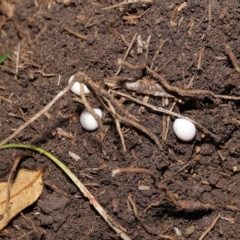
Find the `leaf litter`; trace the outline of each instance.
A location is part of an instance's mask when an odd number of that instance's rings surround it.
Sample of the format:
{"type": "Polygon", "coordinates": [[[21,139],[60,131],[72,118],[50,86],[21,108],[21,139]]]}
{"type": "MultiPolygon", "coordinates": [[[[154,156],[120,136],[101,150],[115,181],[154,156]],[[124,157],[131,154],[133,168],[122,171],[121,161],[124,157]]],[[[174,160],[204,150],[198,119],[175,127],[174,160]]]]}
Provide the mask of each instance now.
{"type": "Polygon", "coordinates": [[[42,169],[34,171],[32,170],[20,169],[17,173],[16,177],[12,184],[10,184],[10,193],[9,200],[7,195],[8,189],[8,182],[4,182],[0,183],[0,213],[4,213],[0,222],[0,230],[2,230],[12,219],[14,217],[24,209],[29,206],[37,200],[41,194],[43,189],[43,184],[42,179],[43,171],[42,169]],[[8,206],[5,212],[5,205],[9,205],[8,206]]]}

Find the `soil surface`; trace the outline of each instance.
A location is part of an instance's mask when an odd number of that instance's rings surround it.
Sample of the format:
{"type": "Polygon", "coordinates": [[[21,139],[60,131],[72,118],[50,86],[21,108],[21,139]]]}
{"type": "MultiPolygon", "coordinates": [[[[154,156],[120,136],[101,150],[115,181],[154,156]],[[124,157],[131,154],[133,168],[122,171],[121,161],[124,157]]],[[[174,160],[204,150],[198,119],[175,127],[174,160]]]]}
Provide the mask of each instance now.
{"type": "MultiPolygon", "coordinates": [[[[208,93],[195,92],[190,96],[183,96],[175,91],[169,91],[163,86],[167,92],[176,98],[169,98],[149,95],[148,103],[158,107],[163,107],[193,119],[207,129],[210,133],[198,126],[195,139],[190,142],[182,142],[176,138],[172,127],[175,117],[169,117],[133,102],[112,94],[124,108],[159,139],[163,146],[161,150],[148,135],[122,121],[121,126],[127,149],[124,153],[114,118],[104,110],[103,121],[108,130],[103,139],[100,129],[89,133],[80,126],[79,117],[84,106],[70,90],[54,104],[47,112],[18,134],[11,142],[38,146],[50,152],[64,163],[82,182],[111,217],[123,227],[131,239],[240,239],[240,150],[239,109],[240,101],[215,97],[208,93]],[[148,175],[131,173],[112,176],[112,170],[119,167],[132,167],[145,168],[152,171],[174,196],[175,203],[166,196],[166,192],[154,188],[152,179],[148,175]],[[210,204],[216,209],[206,209],[200,207],[186,208],[176,205],[182,201],[187,201],[190,205],[195,203],[210,204]],[[168,123],[169,127],[165,142],[162,139],[168,123]],[[65,136],[59,129],[70,135],[65,136]],[[74,160],[72,153],[77,155],[74,160]],[[133,208],[134,203],[137,213],[133,208]]],[[[239,70],[226,50],[226,43],[232,49],[236,62],[240,64],[240,38],[239,23],[240,5],[239,1],[205,0],[188,0],[185,7],[184,1],[174,0],[137,1],[133,3],[116,5],[122,1],[50,0],[3,0],[0,4],[0,20],[1,40],[0,55],[11,50],[11,56],[0,66],[0,115],[1,141],[7,137],[50,102],[67,84],[70,76],[80,71],[91,77],[102,89],[109,90],[106,79],[112,80],[119,68],[118,59],[124,57],[135,34],[137,36],[126,58],[127,62],[135,66],[145,64],[166,79],[169,85],[188,91],[195,90],[208,90],[221,95],[240,97],[239,70]]],[[[38,200],[15,217],[0,233],[1,239],[121,239],[99,214],[62,170],[48,159],[40,154],[36,154],[21,161],[19,168],[34,169],[44,168],[44,189],[38,200]]],[[[0,150],[0,181],[6,181],[14,160],[23,150],[16,149],[0,150]]],[[[160,82],[158,78],[145,69],[132,69],[124,65],[118,75],[124,79],[160,82]]],[[[116,90],[122,92],[140,100],[146,100],[146,92],[126,89],[123,81],[116,90]]],[[[92,93],[86,96],[91,105],[102,107],[92,93]]]]}

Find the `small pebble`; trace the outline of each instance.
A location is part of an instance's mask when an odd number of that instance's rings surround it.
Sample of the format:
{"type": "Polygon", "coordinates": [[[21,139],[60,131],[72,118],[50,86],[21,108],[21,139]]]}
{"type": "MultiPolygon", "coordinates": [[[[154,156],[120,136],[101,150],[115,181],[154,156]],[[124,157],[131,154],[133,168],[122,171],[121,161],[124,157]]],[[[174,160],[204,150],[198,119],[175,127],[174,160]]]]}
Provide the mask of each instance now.
{"type": "Polygon", "coordinates": [[[176,227],[172,228],[174,229],[176,235],[179,237],[182,235],[182,232],[180,231],[181,230],[176,227]]]}
{"type": "MultiPolygon", "coordinates": [[[[81,95],[80,90],[80,84],[79,82],[75,82],[71,88],[71,91],[75,94],[79,96],[81,95]]],[[[84,84],[84,93],[86,94],[90,93],[90,91],[84,84]]],[[[68,83],[69,83],[74,79],[74,75],[72,75],[69,79],[68,83]]]]}
{"type": "Polygon", "coordinates": [[[195,230],[195,226],[192,225],[190,226],[187,228],[186,227],[185,233],[187,236],[191,235],[194,231],[195,230]]]}
{"type": "Polygon", "coordinates": [[[173,129],[177,137],[181,140],[185,142],[189,142],[189,141],[193,140],[196,134],[196,129],[195,125],[191,122],[185,119],[181,119],[179,118],[175,120],[173,124],[173,129]]]}
{"type": "MultiPolygon", "coordinates": [[[[86,109],[84,109],[80,116],[80,123],[83,128],[88,131],[93,131],[97,129],[98,128],[98,124],[97,122],[91,113],[86,109]]],[[[102,117],[102,113],[101,109],[97,108],[93,108],[93,110],[101,119],[102,117]]]]}

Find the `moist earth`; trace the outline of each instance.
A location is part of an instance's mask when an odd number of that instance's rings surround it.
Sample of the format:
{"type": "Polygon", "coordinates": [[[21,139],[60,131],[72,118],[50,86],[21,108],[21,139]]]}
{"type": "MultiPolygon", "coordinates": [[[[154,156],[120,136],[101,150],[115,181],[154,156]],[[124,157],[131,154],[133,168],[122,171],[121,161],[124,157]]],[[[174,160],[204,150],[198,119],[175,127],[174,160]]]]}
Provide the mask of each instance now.
{"type": "MultiPolygon", "coordinates": [[[[124,227],[131,239],[201,239],[206,230],[205,239],[240,239],[240,185],[239,141],[240,137],[239,124],[239,100],[232,100],[195,93],[192,97],[181,96],[175,92],[167,92],[175,98],[165,98],[149,95],[148,103],[158,107],[162,107],[193,119],[207,129],[211,134],[198,127],[195,139],[190,142],[183,142],[177,139],[172,128],[174,118],[141,106],[134,102],[113,95],[140,123],[155,134],[163,145],[161,150],[149,136],[127,124],[120,123],[127,149],[124,151],[113,117],[105,111],[103,121],[108,130],[103,139],[100,130],[88,133],[80,126],[79,117],[84,107],[79,98],[69,91],[43,115],[22,131],[10,142],[37,146],[50,152],[64,163],[82,182],[112,218],[124,227]],[[164,192],[154,188],[150,177],[144,174],[123,174],[112,177],[112,170],[120,167],[132,167],[150,169],[178,200],[213,204],[217,209],[183,209],[175,205],[165,196],[164,192]],[[166,141],[162,140],[166,127],[163,123],[169,123],[166,141]],[[137,217],[129,200],[131,196],[138,213],[137,217]],[[59,128],[70,135],[69,138],[58,133],[59,128]],[[79,158],[72,158],[70,153],[75,153],[79,158]],[[158,202],[150,208],[146,210],[149,205],[158,202]],[[143,184],[147,189],[140,190],[143,184]]],[[[112,0],[104,1],[65,0],[61,1],[40,0],[10,1],[3,0],[0,4],[0,54],[11,51],[9,58],[0,65],[0,96],[1,112],[0,117],[1,141],[7,137],[50,102],[67,85],[69,77],[80,71],[84,73],[106,91],[110,88],[105,81],[117,73],[119,68],[118,59],[123,59],[135,34],[138,38],[133,43],[125,60],[134,66],[145,64],[165,78],[170,86],[192,90],[208,90],[217,94],[240,97],[239,71],[225,48],[229,45],[235,58],[235,64],[240,63],[239,42],[240,38],[239,23],[240,1],[204,0],[191,0],[185,1],[174,0],[137,1],[131,3],[112,0]],[[143,44],[142,50],[140,38],[143,44]]],[[[34,169],[44,168],[44,189],[38,200],[15,217],[0,233],[1,239],[121,239],[109,226],[63,171],[45,157],[38,153],[21,161],[19,168],[34,169]]],[[[14,160],[23,150],[15,149],[1,150],[0,181],[6,181],[14,160]]],[[[157,78],[144,69],[133,69],[123,66],[118,76],[129,80],[150,79],[159,82],[157,78]]],[[[128,90],[121,85],[116,90],[141,100],[147,99],[145,92],[128,90]]],[[[102,107],[92,94],[86,96],[92,106],[102,107]]]]}

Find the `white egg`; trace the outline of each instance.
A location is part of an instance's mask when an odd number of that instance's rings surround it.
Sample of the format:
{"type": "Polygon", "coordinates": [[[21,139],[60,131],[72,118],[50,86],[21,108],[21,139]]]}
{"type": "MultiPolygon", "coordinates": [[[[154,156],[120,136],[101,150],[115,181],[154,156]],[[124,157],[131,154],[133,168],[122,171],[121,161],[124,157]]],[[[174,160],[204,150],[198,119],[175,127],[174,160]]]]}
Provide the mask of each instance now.
{"type": "MultiPolygon", "coordinates": [[[[96,130],[98,128],[98,124],[97,122],[91,113],[86,109],[84,109],[80,116],[80,121],[81,125],[85,130],[92,131],[96,130]]],[[[94,112],[101,118],[102,118],[102,113],[101,109],[97,108],[93,108],[94,112]]]]}
{"type": "Polygon", "coordinates": [[[196,134],[196,129],[195,125],[191,122],[185,119],[179,119],[181,118],[177,119],[176,119],[173,124],[173,129],[177,137],[181,140],[187,142],[193,140],[196,134]]]}
{"type": "MultiPolygon", "coordinates": [[[[71,91],[75,94],[79,96],[81,95],[80,90],[80,84],[79,82],[75,82],[71,88],[71,91]]],[[[84,83],[84,92],[85,94],[90,93],[90,91],[84,83]]],[[[68,83],[69,83],[74,79],[74,75],[72,75],[69,79],[68,83]]]]}

